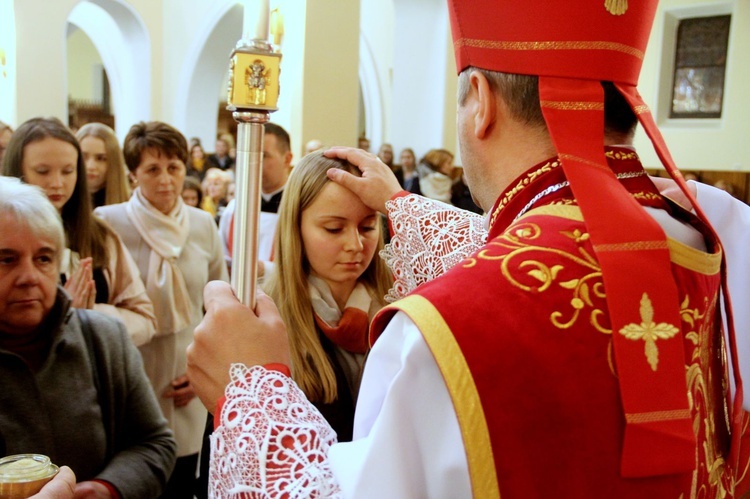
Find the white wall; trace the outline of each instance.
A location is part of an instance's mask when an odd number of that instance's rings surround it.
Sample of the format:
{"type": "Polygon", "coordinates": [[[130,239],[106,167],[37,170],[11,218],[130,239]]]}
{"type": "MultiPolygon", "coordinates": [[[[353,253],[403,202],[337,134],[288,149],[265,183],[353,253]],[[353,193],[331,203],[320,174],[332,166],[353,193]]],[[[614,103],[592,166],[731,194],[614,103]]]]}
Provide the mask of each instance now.
{"type": "MultiPolygon", "coordinates": [[[[433,148],[451,147],[445,142],[446,122],[449,130],[455,119],[455,89],[455,73],[451,67],[453,77],[448,76],[448,61],[452,54],[448,51],[449,25],[446,2],[433,0],[396,0],[395,5],[396,18],[394,43],[395,47],[393,78],[393,97],[388,138],[393,144],[396,155],[404,146],[413,148],[418,158],[433,148]]],[[[447,135],[455,135],[455,124],[452,132],[447,135]]]]}
{"type": "Polygon", "coordinates": [[[67,63],[68,85],[68,94],[71,98],[85,100],[101,99],[102,89],[94,87],[95,77],[95,72],[100,72],[103,67],[101,57],[90,38],[81,30],[71,25],[70,33],[67,38],[67,63]]]}
{"type": "MultiPolygon", "coordinates": [[[[750,147],[747,142],[750,131],[750,63],[750,3],[746,0],[661,0],[649,43],[638,88],[653,114],[679,169],[750,171],[750,147]],[[672,84],[671,78],[674,59],[676,18],[718,15],[727,13],[732,15],[725,87],[723,113],[720,119],[701,120],[669,119],[667,114],[672,84]]],[[[636,136],[636,146],[646,168],[661,166],[645,133],[640,129],[636,136]]]]}
{"type": "Polygon", "coordinates": [[[0,1],[0,120],[11,125],[14,129],[18,124],[17,115],[17,103],[16,86],[17,76],[16,59],[17,55],[16,44],[16,24],[14,8],[14,1],[0,1]]]}

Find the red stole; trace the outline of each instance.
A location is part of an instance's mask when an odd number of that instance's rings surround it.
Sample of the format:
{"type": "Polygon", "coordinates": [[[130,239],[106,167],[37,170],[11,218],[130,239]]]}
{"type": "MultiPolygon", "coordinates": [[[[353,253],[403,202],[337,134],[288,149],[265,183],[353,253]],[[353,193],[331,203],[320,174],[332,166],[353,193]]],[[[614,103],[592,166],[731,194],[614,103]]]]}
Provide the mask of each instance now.
{"type": "MultiPolygon", "coordinates": [[[[418,324],[443,373],[461,424],[475,496],[538,497],[677,497],[697,492],[713,496],[720,488],[731,492],[735,477],[724,461],[729,441],[725,420],[723,383],[726,378],[722,359],[709,353],[724,351],[715,308],[720,276],[720,254],[708,255],[670,241],[672,269],[679,291],[682,334],[671,340],[682,342],[691,403],[690,416],[697,441],[695,452],[696,471],[645,478],[622,478],[620,467],[625,424],[601,271],[579,211],[556,159],[531,169],[501,196],[493,213],[488,244],[444,276],[419,288],[414,294],[377,317],[372,330],[375,337],[396,309],[404,310],[418,324]],[[456,292],[472,288],[472,293],[456,292]]],[[[642,204],[666,208],[632,151],[615,148],[607,152],[611,167],[634,198],[642,204]]],[[[634,333],[632,341],[639,341],[645,358],[658,358],[661,338],[651,342],[634,333]]],[[[642,300],[641,313],[645,323],[651,313],[649,300],[642,300]]],[[[656,421],[673,417],[669,414],[649,414],[656,421]]]]}

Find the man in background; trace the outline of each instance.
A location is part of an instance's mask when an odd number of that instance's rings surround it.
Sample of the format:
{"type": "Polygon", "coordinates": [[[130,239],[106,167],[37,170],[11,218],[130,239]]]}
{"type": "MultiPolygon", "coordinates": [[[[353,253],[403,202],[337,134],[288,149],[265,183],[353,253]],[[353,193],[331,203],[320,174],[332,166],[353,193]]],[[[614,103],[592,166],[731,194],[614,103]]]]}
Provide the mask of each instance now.
{"type": "MultiPolygon", "coordinates": [[[[265,124],[263,151],[261,197],[261,208],[259,234],[259,259],[263,274],[272,267],[273,245],[278,217],[278,211],[285,184],[291,171],[291,164],[293,157],[291,150],[290,137],[286,130],[278,125],[270,122],[265,124]]],[[[224,254],[231,273],[232,255],[232,247],[234,234],[233,223],[236,202],[232,200],[225,209],[219,223],[219,230],[223,245],[224,254]]]]}
{"type": "Polygon", "coordinates": [[[231,136],[225,135],[221,135],[216,141],[214,153],[209,155],[207,159],[208,168],[215,167],[225,171],[228,170],[233,170],[235,161],[229,154],[231,146],[231,136]]]}

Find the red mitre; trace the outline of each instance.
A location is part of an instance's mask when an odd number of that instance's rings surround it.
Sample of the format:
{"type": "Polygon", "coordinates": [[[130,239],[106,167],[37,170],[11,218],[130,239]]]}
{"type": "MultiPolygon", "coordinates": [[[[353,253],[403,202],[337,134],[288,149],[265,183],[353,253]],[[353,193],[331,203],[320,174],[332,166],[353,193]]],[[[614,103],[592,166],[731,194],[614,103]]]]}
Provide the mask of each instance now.
{"type": "MultiPolygon", "coordinates": [[[[663,230],[624,189],[608,166],[604,154],[604,102],[601,81],[611,81],[625,97],[651,139],[662,162],[692,202],[702,220],[706,220],[673,161],[649,111],[635,88],[658,1],[654,0],[448,0],[458,72],[470,67],[494,71],[539,76],[540,103],[547,126],[568,180],[582,212],[602,270],[612,328],[612,337],[625,423],[621,468],[622,476],[641,477],[690,471],[695,467],[695,443],[688,401],[678,293],[671,271],[669,251],[663,230]],[[652,338],[650,358],[643,353],[647,335],[652,338]],[[652,353],[658,348],[658,360],[652,353]]],[[[733,335],[730,331],[736,389],[733,420],[736,429],[741,419],[741,387],[733,335]]],[[[736,458],[740,430],[733,433],[732,458],[736,458]]]]}
{"type": "Polygon", "coordinates": [[[457,68],[459,73],[468,66],[509,73],[620,82],[636,85],[656,8],[657,1],[631,0],[558,1],[550,0],[510,1],[506,0],[453,0],[449,2],[457,68]]]}

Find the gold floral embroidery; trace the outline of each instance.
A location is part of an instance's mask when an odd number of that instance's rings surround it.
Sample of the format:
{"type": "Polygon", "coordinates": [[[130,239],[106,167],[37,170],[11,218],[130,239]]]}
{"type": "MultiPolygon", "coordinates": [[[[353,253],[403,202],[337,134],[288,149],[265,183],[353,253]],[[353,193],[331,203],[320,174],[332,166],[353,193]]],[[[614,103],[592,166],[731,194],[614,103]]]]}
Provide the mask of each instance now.
{"type": "MultiPolygon", "coordinates": [[[[600,267],[588,248],[590,237],[583,227],[558,232],[576,244],[572,251],[541,246],[542,227],[522,218],[473,257],[462,263],[466,267],[473,267],[483,261],[499,262],[503,277],[513,286],[525,291],[540,292],[563,288],[570,293],[564,303],[567,308],[552,312],[549,317],[552,324],[559,329],[569,328],[581,320],[587,320],[599,332],[609,334],[605,297],[600,267]]],[[[722,393],[714,393],[712,376],[722,376],[721,369],[711,370],[717,360],[711,357],[712,352],[723,351],[723,336],[716,333],[713,346],[709,343],[714,327],[716,300],[705,299],[701,307],[690,307],[689,297],[685,297],[680,307],[682,328],[685,332],[686,370],[689,405],[698,442],[696,450],[696,466],[691,493],[688,497],[725,497],[728,491],[734,490],[737,479],[729,471],[723,456],[716,428],[717,424],[726,427],[726,408],[722,416],[721,409],[715,412],[708,408],[722,407],[722,393]],[[690,359],[690,342],[695,346],[690,359]]],[[[612,341],[607,344],[606,358],[612,375],[617,378],[612,341]]],[[[642,322],[653,323],[653,310],[648,311],[646,307],[641,310],[642,322]]],[[[528,213],[524,217],[542,214],[552,215],[548,206],[528,213]]],[[[563,217],[573,220],[581,220],[567,212],[563,217]]],[[[639,331],[638,339],[644,339],[639,331]]],[[[643,325],[632,325],[640,329],[643,325]]]]}
{"type": "Polygon", "coordinates": [[[647,360],[653,371],[656,371],[658,366],[658,349],[656,345],[656,340],[659,339],[667,340],[675,336],[680,330],[672,324],[666,323],[660,323],[658,324],[653,321],[654,312],[652,303],[647,294],[648,293],[644,293],[640,302],[640,310],[641,324],[629,324],[620,329],[619,333],[628,339],[636,341],[643,340],[645,343],[644,349],[647,360]]]}
{"type": "MultiPolygon", "coordinates": [[[[706,344],[714,330],[712,319],[716,305],[716,298],[710,302],[704,297],[703,312],[690,307],[689,296],[685,296],[680,308],[681,319],[689,330],[684,338],[695,346],[686,373],[690,406],[694,413],[693,428],[702,445],[697,451],[702,455],[696,456],[698,465],[694,473],[692,497],[706,496],[726,497],[728,490],[733,490],[737,479],[730,473],[726,473],[726,463],[717,447],[716,419],[711,407],[724,407],[724,419],[727,413],[726,407],[722,403],[722,396],[718,397],[709,387],[713,385],[711,366],[713,361],[711,357],[712,349],[706,344]],[[697,491],[698,475],[708,476],[708,483],[714,492],[709,492],[704,485],[697,491]]],[[[719,334],[715,336],[718,341],[713,350],[718,349],[723,350],[723,335],[719,334]]],[[[722,424],[729,425],[726,419],[722,424]]]]}
{"type": "MultiPolygon", "coordinates": [[[[530,172],[520,179],[516,185],[506,192],[502,199],[498,204],[491,218],[490,226],[494,225],[497,218],[500,213],[517,194],[537,179],[541,175],[561,166],[559,159],[550,161],[530,172]]],[[[605,157],[616,160],[639,160],[637,153],[633,151],[609,150],[605,150],[605,157]]],[[[656,194],[643,193],[643,199],[650,199],[658,197],[656,194]]],[[[574,204],[574,200],[568,200],[565,204],[574,204]]]]}
{"type": "Polygon", "coordinates": [[[504,196],[493,213],[490,226],[494,225],[497,217],[503,208],[522,190],[529,185],[541,175],[550,171],[560,166],[560,162],[556,160],[548,162],[536,169],[530,172],[524,177],[510,190],[504,196]]]}
{"type": "Polygon", "coordinates": [[[567,329],[574,325],[582,314],[588,314],[589,322],[599,331],[604,334],[611,334],[611,330],[606,325],[606,302],[600,266],[594,257],[583,245],[589,240],[589,234],[578,229],[559,232],[578,244],[578,254],[567,252],[559,249],[534,244],[541,234],[541,229],[537,224],[519,222],[489,244],[474,257],[465,261],[463,266],[467,268],[474,267],[478,261],[500,261],[502,275],[514,286],[526,291],[544,292],[554,285],[570,291],[569,309],[565,311],[553,311],[549,319],[556,328],[567,329]],[[555,255],[556,260],[584,270],[584,274],[571,279],[561,280],[561,273],[566,267],[562,264],[548,265],[538,259],[527,258],[532,254],[547,255],[555,255]]]}
{"type": "Polygon", "coordinates": [[[656,193],[640,191],[640,192],[631,193],[631,194],[635,199],[650,200],[660,200],[661,196],[660,195],[656,193]]]}
{"type": "Polygon", "coordinates": [[[633,151],[624,152],[620,150],[607,150],[604,155],[608,158],[618,160],[639,160],[637,153],[633,151]]]}

